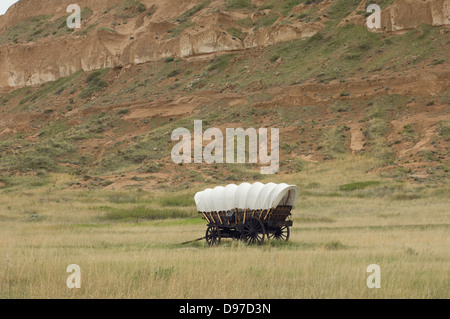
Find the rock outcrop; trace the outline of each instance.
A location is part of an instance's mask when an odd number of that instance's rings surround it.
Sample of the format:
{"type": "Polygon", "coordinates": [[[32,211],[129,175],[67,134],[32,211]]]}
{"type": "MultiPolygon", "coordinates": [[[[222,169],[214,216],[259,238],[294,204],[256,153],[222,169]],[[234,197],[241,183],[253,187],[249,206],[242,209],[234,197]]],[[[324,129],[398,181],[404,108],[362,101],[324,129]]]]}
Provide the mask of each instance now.
{"type": "MultiPolygon", "coordinates": [[[[58,36],[48,34],[37,39],[0,45],[0,87],[17,87],[40,84],[67,76],[80,70],[89,71],[101,68],[114,67],[148,62],[169,57],[185,57],[239,50],[270,45],[280,42],[310,37],[324,27],[323,20],[304,22],[280,15],[275,23],[254,27],[255,23],[270,14],[270,9],[250,11],[234,12],[227,10],[226,2],[220,1],[180,0],[175,7],[172,2],[160,0],[143,0],[139,2],[132,0],[80,0],[76,2],[83,8],[89,8],[92,14],[83,20],[82,32],[73,32],[58,36]],[[241,25],[238,21],[251,21],[254,25],[241,25]]],[[[449,24],[450,0],[398,0],[381,12],[382,31],[395,31],[413,28],[421,24],[440,25],[449,24]]],[[[0,36],[21,22],[34,17],[44,15],[50,16],[47,22],[51,23],[68,16],[66,8],[73,0],[43,0],[39,1],[19,0],[4,16],[0,16],[0,36]]],[[[344,22],[365,24],[364,16],[354,11],[344,22]]],[[[309,9],[305,3],[293,8],[294,13],[309,9]]],[[[320,12],[333,2],[321,2],[320,12]]],[[[361,12],[367,1],[362,1],[357,11],[361,12]]]]}
{"type": "Polygon", "coordinates": [[[381,15],[381,26],[383,31],[395,31],[411,29],[415,28],[423,24],[438,26],[450,24],[450,0],[397,0],[390,6],[383,11],[381,15]]]}

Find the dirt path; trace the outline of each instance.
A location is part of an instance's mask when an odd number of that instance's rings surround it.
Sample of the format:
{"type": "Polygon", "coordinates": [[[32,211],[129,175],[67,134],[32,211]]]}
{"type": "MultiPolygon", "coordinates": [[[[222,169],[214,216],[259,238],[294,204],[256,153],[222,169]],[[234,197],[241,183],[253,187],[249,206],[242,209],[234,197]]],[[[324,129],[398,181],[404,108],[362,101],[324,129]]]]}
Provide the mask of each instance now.
{"type": "MultiPolygon", "coordinates": [[[[398,157],[402,158],[410,154],[416,154],[422,150],[427,150],[432,148],[431,142],[436,135],[439,123],[444,120],[450,120],[450,115],[431,116],[426,113],[422,113],[400,119],[391,121],[391,125],[393,126],[392,133],[388,136],[387,140],[392,143],[398,138],[398,132],[402,132],[405,126],[416,124],[415,134],[419,134],[418,141],[407,146],[403,145],[403,148],[398,151],[398,157]]],[[[439,109],[439,106],[435,107],[439,109]]]]}
{"type": "Polygon", "coordinates": [[[363,149],[364,143],[364,135],[362,130],[362,126],[357,123],[358,124],[352,124],[350,127],[351,139],[350,144],[350,148],[352,152],[353,153],[357,152],[363,149]]]}

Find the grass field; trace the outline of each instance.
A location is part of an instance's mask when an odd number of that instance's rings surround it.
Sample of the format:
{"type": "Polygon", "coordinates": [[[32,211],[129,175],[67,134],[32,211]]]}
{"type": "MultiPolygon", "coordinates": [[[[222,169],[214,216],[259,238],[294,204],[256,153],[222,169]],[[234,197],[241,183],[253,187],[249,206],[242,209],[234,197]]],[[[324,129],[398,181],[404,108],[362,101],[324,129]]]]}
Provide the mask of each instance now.
{"type": "Polygon", "coordinates": [[[179,243],[204,236],[207,224],[196,215],[193,197],[195,191],[203,189],[205,185],[196,185],[188,191],[150,193],[137,190],[113,191],[80,191],[66,190],[73,177],[63,174],[54,174],[38,183],[36,178],[25,177],[0,190],[0,298],[450,298],[450,252],[449,185],[447,180],[430,184],[411,184],[365,172],[375,165],[374,161],[360,156],[347,156],[331,162],[305,163],[302,171],[282,181],[300,186],[302,194],[292,217],[294,222],[289,243],[267,242],[262,246],[250,247],[238,241],[224,240],[219,247],[209,248],[204,241],[183,245],[179,243]],[[78,264],[81,268],[81,289],[69,289],[66,285],[68,264],[78,264]],[[381,269],[381,289],[368,289],[366,267],[377,263],[381,269]],[[161,212],[178,212],[174,218],[161,218],[161,212]]]}
{"type": "MultiPolygon", "coordinates": [[[[0,44],[36,50],[51,42],[65,43],[73,38],[92,48],[98,38],[107,52],[94,61],[87,56],[84,69],[54,81],[10,91],[0,87],[0,298],[450,298],[450,179],[450,116],[448,52],[450,37],[447,26],[422,25],[398,32],[371,32],[354,18],[366,16],[362,0],[264,0],[195,1],[192,7],[184,0],[171,18],[163,19],[164,6],[127,0],[100,11],[82,8],[83,29],[68,30],[65,16],[50,14],[20,19],[21,14],[13,14],[17,23],[0,32],[0,44]],[[205,235],[206,223],[197,214],[193,195],[203,188],[246,181],[296,184],[302,193],[294,213],[289,243],[269,241],[252,248],[239,241],[223,240],[219,247],[209,248],[204,240],[182,244],[205,235]],[[202,119],[203,128],[280,128],[280,174],[272,176],[261,175],[258,164],[174,164],[169,155],[175,143],[169,136],[177,127],[193,131],[194,120],[202,119]],[[381,267],[381,289],[368,289],[366,268],[373,263],[381,267]],[[69,289],[66,284],[68,264],[81,266],[81,289],[69,289]]],[[[46,77],[54,71],[43,68],[26,81],[46,77]]],[[[395,0],[371,0],[385,10],[395,0]]],[[[392,18],[392,24],[402,28],[403,15],[392,18]]],[[[10,76],[20,74],[9,61],[10,76]]],[[[80,68],[69,61],[62,69],[80,68]]],[[[73,59],[83,52],[76,49],[73,59]]],[[[63,61],[59,54],[53,63],[63,61]]]]}

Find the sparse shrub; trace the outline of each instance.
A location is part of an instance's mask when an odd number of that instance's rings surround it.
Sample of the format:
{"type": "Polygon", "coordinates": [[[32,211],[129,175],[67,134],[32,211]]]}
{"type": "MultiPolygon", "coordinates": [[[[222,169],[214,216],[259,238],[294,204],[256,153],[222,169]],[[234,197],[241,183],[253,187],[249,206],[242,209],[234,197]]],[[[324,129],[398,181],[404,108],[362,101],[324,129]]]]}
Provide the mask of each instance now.
{"type": "Polygon", "coordinates": [[[167,78],[175,77],[181,74],[182,72],[182,70],[180,69],[176,69],[172,71],[167,75],[167,78]]]}
{"type": "Polygon", "coordinates": [[[164,165],[165,164],[159,163],[152,163],[148,165],[145,165],[137,170],[139,171],[137,172],[144,173],[154,173],[159,172],[164,165]]]}
{"type": "Polygon", "coordinates": [[[435,161],[437,161],[438,158],[435,155],[433,151],[427,150],[421,150],[420,153],[424,159],[430,162],[435,161]]]}
{"type": "Polygon", "coordinates": [[[269,59],[272,63],[277,61],[280,57],[278,54],[273,55],[270,59],[269,59]]]}
{"type": "Polygon", "coordinates": [[[324,244],[323,243],[323,248],[326,250],[341,250],[346,248],[346,246],[339,241],[331,241],[324,244]]]}
{"type": "Polygon", "coordinates": [[[63,87],[59,88],[56,92],[55,90],[55,95],[60,95],[65,89],[66,88],[63,87]]]}
{"type": "MultiPolygon", "coordinates": [[[[28,212],[28,221],[31,222],[35,222],[40,221],[44,219],[44,216],[39,214],[35,213],[28,212]]],[[[39,186],[41,186],[40,184],[39,186]]]]}
{"type": "Polygon", "coordinates": [[[97,70],[88,75],[87,80],[86,78],[87,87],[81,92],[79,96],[84,99],[91,97],[94,94],[102,90],[109,85],[107,83],[103,78],[103,77],[109,69],[103,69],[101,70],[97,70]]]}
{"type": "Polygon", "coordinates": [[[317,33],[313,35],[313,36],[308,39],[308,41],[312,43],[315,42],[319,42],[323,40],[324,40],[324,34],[323,36],[322,32],[317,32],[317,33]]]}
{"type": "Polygon", "coordinates": [[[439,134],[448,141],[449,139],[450,141],[450,120],[446,120],[448,121],[444,121],[440,122],[439,130],[439,134]]]}
{"type": "Polygon", "coordinates": [[[416,255],[414,256],[418,255],[418,252],[416,251],[412,248],[408,247],[406,250],[406,253],[409,255],[416,255]]]}
{"type": "Polygon", "coordinates": [[[331,106],[331,110],[332,110],[336,112],[348,112],[350,109],[350,104],[344,101],[337,101],[331,106]]]}
{"type": "Polygon", "coordinates": [[[122,109],[117,112],[117,115],[124,115],[129,113],[131,111],[127,108],[123,109],[122,109]]]}
{"type": "Polygon", "coordinates": [[[439,65],[445,63],[445,60],[443,59],[437,59],[433,60],[431,64],[434,65],[439,65]]]}

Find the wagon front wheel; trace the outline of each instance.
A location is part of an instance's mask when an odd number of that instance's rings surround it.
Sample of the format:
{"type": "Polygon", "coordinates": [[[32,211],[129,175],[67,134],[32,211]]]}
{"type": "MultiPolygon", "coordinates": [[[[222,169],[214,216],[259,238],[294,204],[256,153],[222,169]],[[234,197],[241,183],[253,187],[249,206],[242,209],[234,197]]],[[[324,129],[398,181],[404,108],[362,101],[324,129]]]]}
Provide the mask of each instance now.
{"type": "Polygon", "coordinates": [[[288,241],[289,239],[290,234],[290,230],[288,226],[282,226],[280,227],[276,227],[273,231],[268,234],[268,238],[271,239],[279,240],[284,241],[288,241]]]}
{"type": "Polygon", "coordinates": [[[243,241],[250,245],[255,244],[262,245],[264,241],[265,234],[265,230],[264,225],[260,219],[256,218],[251,218],[244,224],[242,234],[243,241]]]}
{"type": "Polygon", "coordinates": [[[206,236],[205,236],[208,246],[216,246],[220,244],[221,239],[220,230],[218,227],[214,226],[209,226],[206,231],[206,236]]]}

